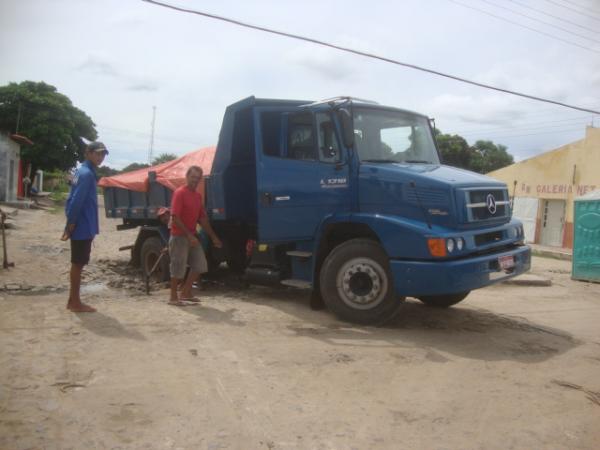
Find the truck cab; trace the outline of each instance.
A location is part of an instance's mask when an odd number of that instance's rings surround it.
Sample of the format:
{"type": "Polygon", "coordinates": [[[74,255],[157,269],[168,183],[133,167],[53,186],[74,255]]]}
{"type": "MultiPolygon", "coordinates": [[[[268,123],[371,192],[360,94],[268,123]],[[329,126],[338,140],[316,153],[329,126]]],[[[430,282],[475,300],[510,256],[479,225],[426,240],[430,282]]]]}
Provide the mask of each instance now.
{"type": "Polygon", "coordinates": [[[507,185],[492,178],[442,164],[428,117],[421,114],[347,97],[340,97],[319,102],[259,99],[251,97],[227,107],[211,173],[206,186],[206,205],[215,229],[227,243],[230,263],[243,271],[249,280],[260,283],[280,283],[313,290],[313,296],[322,299],[326,306],[342,319],[360,323],[380,323],[393,316],[406,296],[416,297],[430,306],[447,307],[464,299],[470,291],[523,273],[530,268],[530,249],[525,245],[522,224],[512,217],[507,185]],[[248,258],[247,241],[255,242],[248,258]]]}

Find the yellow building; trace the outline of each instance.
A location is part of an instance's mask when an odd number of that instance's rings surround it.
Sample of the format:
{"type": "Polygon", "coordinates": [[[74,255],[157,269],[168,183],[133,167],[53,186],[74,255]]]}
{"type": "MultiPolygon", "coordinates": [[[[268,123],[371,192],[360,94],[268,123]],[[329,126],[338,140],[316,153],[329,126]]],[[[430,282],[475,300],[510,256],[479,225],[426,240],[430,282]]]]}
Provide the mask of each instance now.
{"type": "Polygon", "coordinates": [[[600,128],[587,127],[585,138],[563,146],[556,149],[486,174],[503,181],[508,185],[510,194],[514,196],[513,215],[524,221],[526,241],[544,245],[573,248],[573,221],[574,199],[600,187],[600,128]]]}

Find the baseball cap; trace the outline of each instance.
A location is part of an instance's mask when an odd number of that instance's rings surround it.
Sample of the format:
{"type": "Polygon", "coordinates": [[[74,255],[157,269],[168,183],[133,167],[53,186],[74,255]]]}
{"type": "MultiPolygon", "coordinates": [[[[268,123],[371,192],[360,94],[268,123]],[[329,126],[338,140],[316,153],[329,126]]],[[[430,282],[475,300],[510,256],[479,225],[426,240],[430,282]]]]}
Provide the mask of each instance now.
{"type": "Polygon", "coordinates": [[[165,207],[161,207],[158,211],[157,213],[157,217],[159,217],[167,213],[170,213],[170,209],[165,207]]]}
{"type": "Polygon", "coordinates": [[[87,151],[104,152],[107,154],[109,153],[108,149],[106,147],[102,142],[98,141],[94,141],[89,144],[88,145],[86,149],[87,151]]]}

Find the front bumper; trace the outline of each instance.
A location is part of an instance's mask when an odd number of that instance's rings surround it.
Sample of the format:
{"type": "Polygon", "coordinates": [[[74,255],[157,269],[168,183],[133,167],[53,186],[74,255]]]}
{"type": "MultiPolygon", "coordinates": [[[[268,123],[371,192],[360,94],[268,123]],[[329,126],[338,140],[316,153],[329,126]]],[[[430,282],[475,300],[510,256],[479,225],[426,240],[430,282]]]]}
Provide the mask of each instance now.
{"type": "Polygon", "coordinates": [[[521,274],[529,270],[531,262],[531,249],[526,245],[481,256],[450,261],[413,261],[391,260],[390,264],[394,279],[395,290],[398,295],[415,297],[429,295],[442,295],[469,291],[496,283],[521,274]],[[509,273],[501,269],[497,258],[510,255],[514,257],[515,266],[509,273]]]}

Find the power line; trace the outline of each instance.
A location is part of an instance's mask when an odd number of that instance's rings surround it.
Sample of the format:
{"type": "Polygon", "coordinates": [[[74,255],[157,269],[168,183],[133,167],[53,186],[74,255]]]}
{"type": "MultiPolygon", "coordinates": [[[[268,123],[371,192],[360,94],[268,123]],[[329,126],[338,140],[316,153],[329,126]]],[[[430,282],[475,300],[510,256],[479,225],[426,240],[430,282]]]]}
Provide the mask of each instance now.
{"type": "MultiPolygon", "coordinates": [[[[527,129],[531,128],[531,126],[557,123],[560,122],[568,122],[589,120],[592,117],[588,116],[582,116],[568,119],[562,119],[550,121],[544,121],[525,123],[521,125],[517,126],[502,126],[490,128],[486,128],[470,129],[463,130],[461,134],[470,134],[474,133],[500,131],[504,130],[523,129],[527,129]]],[[[543,128],[555,126],[565,126],[565,124],[561,125],[548,125],[536,127],[534,128],[543,128]]]]}
{"type": "Polygon", "coordinates": [[[586,36],[569,30],[553,24],[522,13],[511,8],[506,7],[492,2],[487,0],[479,0],[492,6],[503,9],[531,20],[542,24],[548,26],[555,28],[569,34],[598,43],[600,43],[600,41],[596,39],[592,38],[586,36]]]}
{"type": "Polygon", "coordinates": [[[600,14],[600,11],[596,9],[592,8],[588,8],[586,4],[585,6],[577,2],[567,0],[563,0],[563,2],[573,5],[588,11],[593,14],[600,14]]]}
{"type": "MultiPolygon", "coordinates": [[[[532,136],[536,136],[550,134],[565,133],[570,132],[581,131],[581,126],[576,128],[572,128],[568,129],[558,130],[542,132],[524,134],[514,135],[494,135],[496,140],[503,139],[503,140],[507,139],[511,139],[532,136]]],[[[482,139],[476,139],[479,140],[484,140],[482,139]]]]}
{"type": "MultiPolygon", "coordinates": [[[[592,52],[596,53],[600,53],[600,51],[594,49],[574,42],[563,39],[553,35],[519,23],[510,20],[506,18],[472,6],[459,2],[455,0],[447,0],[451,2],[467,8],[472,9],[479,12],[493,17],[498,19],[543,35],[551,38],[583,49],[592,52]]],[[[151,1],[149,0],[142,0],[145,1],[151,1]]]]}
{"type": "Polygon", "coordinates": [[[593,33],[600,34],[600,31],[589,28],[577,23],[561,17],[554,15],[522,3],[518,1],[514,0],[508,0],[520,6],[526,8],[547,16],[564,22],[578,27],[585,30],[593,33]]]}
{"type": "Polygon", "coordinates": [[[182,8],[152,0],[141,0],[151,4],[186,13],[194,14],[221,21],[243,27],[278,35],[319,45],[362,56],[417,70],[439,76],[488,89],[506,93],[534,100],[557,105],[573,109],[596,114],[600,114],[600,112],[556,101],[493,86],[485,84],[430,69],[425,68],[412,64],[402,62],[389,58],[329,43],[315,39],[294,34],[279,31],[259,26],[252,25],[236,20],[220,16],[199,11],[182,8]]]}
{"type": "Polygon", "coordinates": [[[498,133],[489,133],[487,139],[482,137],[475,138],[471,137],[468,138],[456,133],[453,134],[458,134],[461,138],[467,141],[489,140],[493,140],[497,141],[501,140],[517,138],[521,137],[534,136],[549,134],[565,133],[577,131],[581,131],[582,127],[576,127],[574,128],[569,128],[558,130],[535,132],[537,133],[517,134],[517,135],[498,133]]]}
{"type": "Polygon", "coordinates": [[[529,131],[542,130],[570,127],[578,126],[579,127],[587,125],[584,123],[579,124],[560,124],[541,126],[527,127],[505,128],[501,128],[494,130],[488,130],[465,132],[459,134],[463,135],[468,135],[493,134],[493,133],[500,134],[529,131]]]}
{"type": "Polygon", "coordinates": [[[581,15],[597,21],[600,21],[600,19],[579,11],[573,8],[564,5],[553,0],[544,0],[547,2],[558,6],[574,12],[581,15]]]}
{"type": "MultiPolygon", "coordinates": [[[[562,115],[565,114],[572,114],[575,112],[571,111],[560,111],[560,112],[555,109],[551,108],[547,108],[540,111],[535,112],[531,113],[526,113],[526,117],[528,118],[532,117],[547,116],[554,116],[558,114],[562,115]]],[[[587,104],[583,106],[587,106],[596,108],[600,108],[600,104],[594,103],[592,104],[587,104]]]]}

